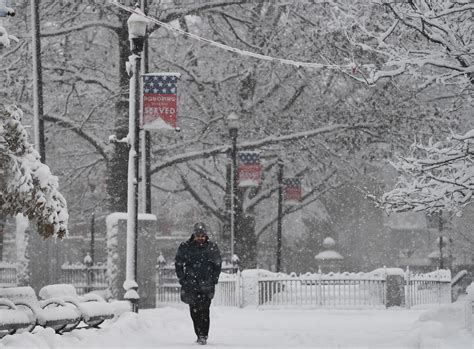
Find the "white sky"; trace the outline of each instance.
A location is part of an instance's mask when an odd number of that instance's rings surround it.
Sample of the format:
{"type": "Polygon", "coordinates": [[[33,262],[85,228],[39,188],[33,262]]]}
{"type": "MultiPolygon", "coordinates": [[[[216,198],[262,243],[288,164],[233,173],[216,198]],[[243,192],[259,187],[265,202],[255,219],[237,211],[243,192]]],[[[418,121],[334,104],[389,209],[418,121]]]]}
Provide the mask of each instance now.
{"type": "MultiPolygon", "coordinates": [[[[474,338],[466,329],[464,313],[464,303],[458,302],[440,307],[409,309],[396,308],[369,310],[278,309],[272,310],[260,310],[249,307],[245,308],[211,307],[211,326],[208,347],[217,348],[356,348],[474,348],[474,338]]],[[[126,312],[119,319],[103,325],[101,329],[78,329],[63,335],[56,335],[52,329],[36,328],[33,334],[22,333],[4,337],[0,342],[0,348],[164,348],[176,349],[197,348],[188,309],[185,305],[140,311],[138,315],[126,312]]]]}

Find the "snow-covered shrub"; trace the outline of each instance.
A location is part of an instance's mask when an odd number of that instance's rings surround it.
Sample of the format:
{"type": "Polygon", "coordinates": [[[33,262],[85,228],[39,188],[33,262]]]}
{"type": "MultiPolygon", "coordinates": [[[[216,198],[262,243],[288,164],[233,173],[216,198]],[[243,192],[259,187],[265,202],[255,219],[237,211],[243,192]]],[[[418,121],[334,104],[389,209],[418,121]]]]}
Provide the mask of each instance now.
{"type": "Polygon", "coordinates": [[[48,166],[41,163],[39,154],[28,141],[28,135],[21,121],[22,111],[14,106],[7,106],[0,104],[0,210],[5,214],[14,215],[18,213],[22,213],[31,220],[36,222],[39,234],[45,238],[55,235],[61,239],[67,232],[68,214],[66,201],[58,190],[58,178],[52,175],[48,166]]]}

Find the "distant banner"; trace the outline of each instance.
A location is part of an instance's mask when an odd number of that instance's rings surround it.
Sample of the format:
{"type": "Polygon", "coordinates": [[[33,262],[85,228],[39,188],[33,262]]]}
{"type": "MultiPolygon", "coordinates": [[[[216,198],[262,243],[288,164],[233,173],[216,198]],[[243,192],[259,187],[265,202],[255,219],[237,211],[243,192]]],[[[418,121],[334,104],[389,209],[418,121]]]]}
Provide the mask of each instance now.
{"type": "Polygon", "coordinates": [[[238,152],[238,159],[239,160],[238,167],[238,187],[255,187],[260,185],[261,178],[261,174],[260,155],[258,152],[238,152]]]}
{"type": "Polygon", "coordinates": [[[301,192],[301,179],[296,177],[292,178],[287,178],[283,179],[283,200],[285,204],[292,205],[297,204],[301,202],[302,193],[301,192]]]}
{"type": "Polygon", "coordinates": [[[176,129],[177,95],[177,81],[180,76],[180,73],[154,73],[143,75],[143,114],[141,127],[146,130],[171,129],[176,129]]]}

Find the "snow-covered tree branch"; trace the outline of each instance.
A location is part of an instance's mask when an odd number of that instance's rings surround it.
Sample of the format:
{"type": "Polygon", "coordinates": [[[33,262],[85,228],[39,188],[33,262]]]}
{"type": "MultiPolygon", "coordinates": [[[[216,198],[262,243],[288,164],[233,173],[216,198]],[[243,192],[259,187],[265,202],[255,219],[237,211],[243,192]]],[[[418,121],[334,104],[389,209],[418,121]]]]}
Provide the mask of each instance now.
{"type": "MultiPolygon", "coordinates": [[[[238,144],[238,150],[248,150],[257,149],[269,145],[287,142],[314,137],[330,133],[335,133],[349,130],[353,131],[357,131],[374,128],[379,128],[383,125],[366,123],[349,125],[351,124],[334,124],[316,129],[278,136],[270,136],[259,140],[243,142],[238,144]]],[[[230,149],[230,145],[224,145],[197,151],[193,151],[178,155],[168,158],[151,170],[151,173],[155,173],[162,169],[173,165],[192,160],[209,157],[221,153],[225,153],[230,149]]]]}
{"type": "Polygon", "coordinates": [[[473,67],[473,48],[472,41],[473,35],[472,18],[473,4],[466,2],[437,0],[433,1],[420,0],[414,1],[393,1],[379,0],[372,4],[348,4],[334,8],[334,16],[341,21],[348,41],[354,46],[367,53],[367,59],[360,59],[356,64],[359,68],[353,70],[353,77],[362,82],[372,84],[383,78],[387,78],[407,73],[420,82],[436,81],[445,84],[470,85],[474,84],[473,67]]]}
{"type": "Polygon", "coordinates": [[[1,25],[0,26],[0,49],[2,46],[9,47],[10,45],[12,40],[16,42],[18,42],[19,41],[17,37],[9,34],[5,27],[1,25]]]}
{"type": "Polygon", "coordinates": [[[399,180],[395,189],[384,194],[381,198],[380,202],[383,207],[389,211],[401,212],[410,210],[423,211],[430,213],[436,212],[441,209],[453,212],[460,212],[464,207],[472,202],[472,196],[474,188],[474,168],[473,164],[474,154],[472,147],[474,143],[474,129],[463,135],[452,135],[444,141],[434,142],[430,141],[426,146],[416,141],[411,148],[411,155],[404,157],[400,157],[393,165],[400,173],[399,180]]]}
{"type": "Polygon", "coordinates": [[[0,104],[0,208],[2,213],[13,215],[21,212],[31,220],[36,221],[39,234],[46,238],[54,235],[61,238],[67,233],[68,214],[66,201],[58,190],[58,178],[52,175],[48,166],[40,162],[39,154],[28,141],[28,135],[21,122],[22,111],[13,106],[4,106],[0,104]]]}

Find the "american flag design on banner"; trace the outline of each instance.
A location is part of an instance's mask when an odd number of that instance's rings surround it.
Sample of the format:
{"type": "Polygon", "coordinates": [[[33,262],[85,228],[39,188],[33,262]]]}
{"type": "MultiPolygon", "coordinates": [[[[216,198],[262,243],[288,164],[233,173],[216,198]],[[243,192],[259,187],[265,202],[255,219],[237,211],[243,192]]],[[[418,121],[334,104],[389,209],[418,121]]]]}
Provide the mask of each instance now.
{"type": "Polygon", "coordinates": [[[301,202],[301,179],[297,177],[293,177],[295,178],[284,178],[283,181],[283,200],[285,204],[297,204],[301,202]]]}
{"type": "Polygon", "coordinates": [[[142,128],[146,130],[163,129],[176,129],[177,91],[177,82],[179,77],[179,73],[162,73],[160,74],[149,74],[143,75],[143,107],[142,128]]]}
{"type": "Polygon", "coordinates": [[[238,171],[237,175],[238,177],[238,183],[239,187],[255,187],[260,185],[261,178],[261,174],[260,155],[258,152],[238,152],[238,171]]]}

